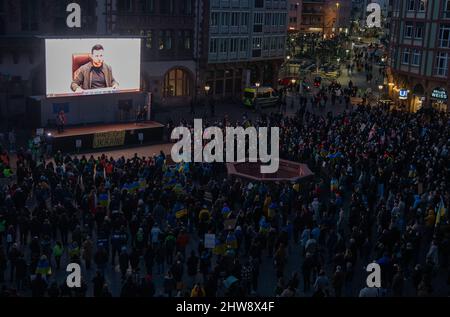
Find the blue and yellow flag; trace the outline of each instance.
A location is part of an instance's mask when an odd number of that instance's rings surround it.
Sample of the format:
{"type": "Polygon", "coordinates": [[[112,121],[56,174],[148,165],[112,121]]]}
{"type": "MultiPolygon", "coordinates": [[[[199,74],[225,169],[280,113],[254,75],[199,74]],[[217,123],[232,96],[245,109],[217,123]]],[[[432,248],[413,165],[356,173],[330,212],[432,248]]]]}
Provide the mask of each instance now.
{"type": "Polygon", "coordinates": [[[216,244],[214,250],[213,248],[213,253],[216,255],[224,255],[227,249],[226,246],[226,244],[219,239],[216,238],[216,244]]]}
{"type": "Polygon", "coordinates": [[[98,198],[98,202],[100,206],[105,207],[109,206],[108,205],[109,199],[109,197],[107,193],[101,193],[98,198]]]}
{"type": "Polygon", "coordinates": [[[175,215],[177,219],[180,219],[187,216],[188,214],[188,212],[184,205],[180,203],[176,203],[173,210],[175,211],[175,215]]]}
{"type": "Polygon", "coordinates": [[[436,222],[435,224],[436,226],[440,224],[441,218],[446,216],[446,209],[442,197],[439,205],[436,210],[437,215],[436,216],[436,222]]]}
{"type": "Polygon", "coordinates": [[[227,206],[224,206],[222,210],[222,214],[224,218],[228,218],[231,213],[231,209],[227,206]]]}
{"type": "Polygon", "coordinates": [[[227,248],[232,249],[237,249],[238,245],[237,239],[234,233],[230,232],[227,237],[226,242],[226,244],[227,248]]]}

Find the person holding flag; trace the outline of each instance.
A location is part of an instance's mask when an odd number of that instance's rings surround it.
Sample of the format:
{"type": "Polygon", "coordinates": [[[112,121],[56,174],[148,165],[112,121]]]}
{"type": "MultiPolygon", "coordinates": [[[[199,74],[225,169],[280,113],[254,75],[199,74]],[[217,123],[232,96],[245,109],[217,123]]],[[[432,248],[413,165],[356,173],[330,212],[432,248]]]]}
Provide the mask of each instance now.
{"type": "Polygon", "coordinates": [[[436,219],[435,226],[438,227],[441,222],[442,219],[447,218],[447,210],[445,207],[444,202],[442,197],[441,196],[440,202],[436,209],[436,219]]]}
{"type": "Polygon", "coordinates": [[[227,236],[226,241],[226,245],[228,249],[231,249],[236,250],[238,248],[238,244],[236,236],[234,232],[232,231],[230,231],[227,236]]]}
{"type": "Polygon", "coordinates": [[[222,207],[222,215],[224,219],[226,219],[230,216],[231,212],[231,210],[225,202],[223,209],[222,207]]]}
{"type": "Polygon", "coordinates": [[[187,218],[188,214],[188,212],[187,208],[183,204],[178,201],[177,201],[173,209],[174,214],[177,221],[183,221],[187,218]]]}

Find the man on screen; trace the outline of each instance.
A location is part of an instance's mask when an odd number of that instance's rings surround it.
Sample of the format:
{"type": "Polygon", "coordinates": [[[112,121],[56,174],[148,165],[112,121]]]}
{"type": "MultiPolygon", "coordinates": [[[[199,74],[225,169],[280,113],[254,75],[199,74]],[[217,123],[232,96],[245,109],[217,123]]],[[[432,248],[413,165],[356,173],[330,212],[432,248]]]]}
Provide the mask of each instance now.
{"type": "Polygon", "coordinates": [[[92,61],[80,67],[76,74],[75,78],[72,83],[71,86],[72,91],[77,92],[83,92],[84,90],[88,90],[105,88],[109,88],[118,89],[119,85],[114,78],[112,72],[112,68],[104,62],[104,49],[102,45],[98,44],[92,48],[90,56],[92,61]]]}

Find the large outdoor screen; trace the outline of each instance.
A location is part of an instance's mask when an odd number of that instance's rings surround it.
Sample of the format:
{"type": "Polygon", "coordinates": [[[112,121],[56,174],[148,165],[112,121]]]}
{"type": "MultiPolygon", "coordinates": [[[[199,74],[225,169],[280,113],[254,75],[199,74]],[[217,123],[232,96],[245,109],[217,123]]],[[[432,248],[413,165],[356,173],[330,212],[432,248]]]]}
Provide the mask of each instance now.
{"type": "Polygon", "coordinates": [[[129,92],[136,92],[140,90],[140,69],[141,39],[98,39],[46,39],[45,43],[46,57],[46,94],[48,98],[55,97],[80,96],[129,92]]]}

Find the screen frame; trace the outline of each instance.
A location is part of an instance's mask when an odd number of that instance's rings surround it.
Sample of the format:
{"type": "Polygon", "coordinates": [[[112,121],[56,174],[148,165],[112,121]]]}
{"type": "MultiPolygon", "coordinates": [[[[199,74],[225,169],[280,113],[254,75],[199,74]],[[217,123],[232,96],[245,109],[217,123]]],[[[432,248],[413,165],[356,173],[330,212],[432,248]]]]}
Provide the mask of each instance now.
{"type": "Polygon", "coordinates": [[[37,36],[38,39],[43,40],[44,60],[44,69],[45,73],[44,88],[45,88],[44,97],[47,99],[63,98],[72,97],[80,98],[85,97],[99,96],[110,95],[117,95],[135,93],[143,93],[142,84],[142,44],[145,37],[141,36],[124,36],[102,35],[87,35],[82,37],[78,36],[74,37],[66,36],[63,37],[59,36],[37,36]],[[110,92],[85,93],[87,92],[79,93],[74,92],[72,93],[62,93],[58,94],[54,93],[49,94],[47,84],[47,40],[95,40],[93,39],[104,40],[112,40],[116,39],[127,40],[139,40],[139,58],[140,56],[139,65],[139,88],[133,89],[121,89],[113,92],[109,91],[110,92]]]}

